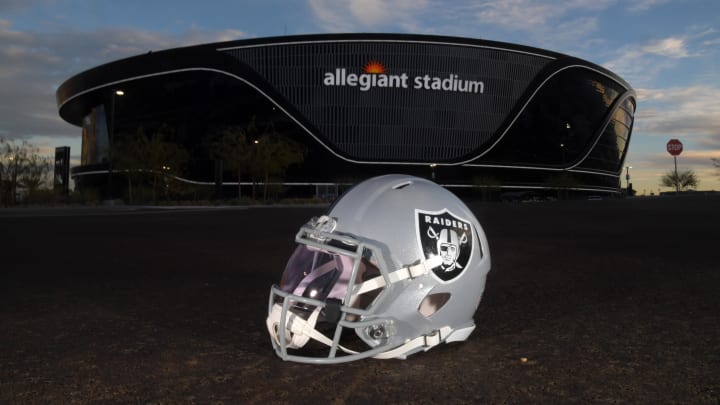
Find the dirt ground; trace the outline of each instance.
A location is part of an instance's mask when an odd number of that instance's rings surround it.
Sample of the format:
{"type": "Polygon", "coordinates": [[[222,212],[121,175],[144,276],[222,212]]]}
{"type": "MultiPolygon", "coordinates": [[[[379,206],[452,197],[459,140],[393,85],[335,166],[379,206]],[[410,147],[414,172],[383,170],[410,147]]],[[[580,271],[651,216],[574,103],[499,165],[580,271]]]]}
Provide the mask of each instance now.
{"type": "Polygon", "coordinates": [[[720,402],[720,196],[698,196],[567,202],[470,204],[484,227],[490,243],[493,264],[484,298],[475,316],[477,327],[467,342],[438,347],[405,360],[366,360],[342,365],[322,366],[284,362],[274,355],[264,324],[270,284],[277,282],[294,245],[293,235],[305,220],[324,212],[324,207],[271,207],[240,209],[162,209],[121,207],[0,210],[0,403],[438,403],[716,403],[720,402]]]}

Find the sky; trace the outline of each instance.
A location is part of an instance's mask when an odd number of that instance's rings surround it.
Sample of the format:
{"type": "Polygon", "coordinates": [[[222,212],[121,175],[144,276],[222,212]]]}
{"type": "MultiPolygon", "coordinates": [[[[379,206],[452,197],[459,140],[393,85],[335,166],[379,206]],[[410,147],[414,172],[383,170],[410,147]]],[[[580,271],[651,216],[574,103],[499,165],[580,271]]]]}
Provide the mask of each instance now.
{"type": "Polygon", "coordinates": [[[33,142],[46,155],[53,155],[56,146],[71,146],[72,165],[78,165],[82,130],[63,121],[56,110],[55,91],[61,83],[76,74],[100,64],[154,50],[219,41],[285,35],[356,32],[370,32],[448,35],[515,43],[542,48],[578,57],[608,68],[628,81],[638,94],[636,120],[625,165],[633,167],[623,171],[622,186],[628,170],[635,190],[641,195],[670,190],[659,185],[661,176],[674,168],[672,156],[665,151],[669,139],[679,139],[685,148],[677,160],[678,170],[692,169],[699,178],[699,190],[720,190],[720,169],[714,168],[710,158],[720,158],[720,0],[393,0],[224,0],[203,2],[114,0],[0,0],[0,137],[33,142]]]}

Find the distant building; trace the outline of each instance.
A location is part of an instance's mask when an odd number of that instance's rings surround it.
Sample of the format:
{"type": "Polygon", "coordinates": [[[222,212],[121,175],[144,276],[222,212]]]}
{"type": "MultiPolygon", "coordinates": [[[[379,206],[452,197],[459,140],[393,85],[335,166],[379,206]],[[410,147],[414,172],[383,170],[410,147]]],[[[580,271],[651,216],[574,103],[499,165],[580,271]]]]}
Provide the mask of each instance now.
{"type": "MultiPolygon", "coordinates": [[[[489,184],[510,190],[553,188],[560,182],[576,189],[609,193],[620,193],[620,177],[632,129],[637,97],[629,84],[610,71],[583,60],[545,50],[491,41],[450,37],[389,34],[336,34],[264,38],[215,43],[148,53],[99,66],[68,79],[56,91],[60,117],[83,130],[81,165],[71,170],[77,187],[83,188],[105,182],[111,140],[143,128],[147,134],[162,126],[173,128],[175,139],[191,153],[191,162],[183,177],[187,181],[215,186],[214,165],[209,153],[208,139],[219,127],[246,124],[254,117],[258,126],[272,125],[275,130],[307,146],[308,151],[304,164],[290,169],[284,180],[288,184],[319,184],[354,181],[383,173],[406,173],[435,179],[439,183],[459,188],[489,184]]],[[[225,184],[239,181],[226,173],[225,184]]]]}

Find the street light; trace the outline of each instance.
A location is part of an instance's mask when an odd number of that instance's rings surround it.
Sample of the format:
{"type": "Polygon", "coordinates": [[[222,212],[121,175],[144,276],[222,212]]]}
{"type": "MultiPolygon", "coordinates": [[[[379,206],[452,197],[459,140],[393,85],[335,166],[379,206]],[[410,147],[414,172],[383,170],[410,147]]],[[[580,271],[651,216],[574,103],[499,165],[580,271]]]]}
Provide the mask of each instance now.
{"type": "Polygon", "coordinates": [[[124,96],[124,91],[120,89],[116,89],[111,96],[111,103],[110,132],[108,138],[109,139],[108,146],[108,196],[112,199],[112,183],[113,161],[112,151],[113,149],[113,142],[115,127],[115,102],[116,96],[124,96]]]}
{"type": "Polygon", "coordinates": [[[629,180],[630,181],[629,169],[633,168],[631,167],[633,166],[626,166],[626,179],[627,185],[626,190],[628,195],[630,195],[631,191],[630,186],[629,180]]]}

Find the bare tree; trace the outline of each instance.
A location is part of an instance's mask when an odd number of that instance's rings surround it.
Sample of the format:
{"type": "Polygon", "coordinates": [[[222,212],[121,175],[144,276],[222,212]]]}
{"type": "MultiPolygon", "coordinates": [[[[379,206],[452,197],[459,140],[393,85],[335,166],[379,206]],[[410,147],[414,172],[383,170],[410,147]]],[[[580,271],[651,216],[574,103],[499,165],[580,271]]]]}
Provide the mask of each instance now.
{"type": "Polygon", "coordinates": [[[34,148],[27,158],[25,168],[19,181],[19,185],[26,189],[31,196],[43,186],[48,184],[52,164],[50,158],[46,156],[40,156],[37,152],[37,148],[34,148]]]}
{"type": "Polygon", "coordinates": [[[24,140],[20,143],[2,138],[0,138],[0,199],[6,205],[12,205],[16,203],[18,194],[18,189],[24,189],[30,194],[38,190],[47,181],[51,166],[49,157],[43,157],[39,155],[39,149],[29,142],[24,140]]]}
{"type": "Polygon", "coordinates": [[[671,187],[676,189],[676,191],[685,191],[692,188],[698,188],[699,180],[693,170],[688,169],[680,172],[669,171],[661,177],[660,185],[666,187],[671,187]]]}
{"type": "Polygon", "coordinates": [[[10,205],[15,204],[17,184],[17,180],[19,173],[19,167],[21,149],[13,142],[0,137],[0,199],[4,205],[10,205]]]}

